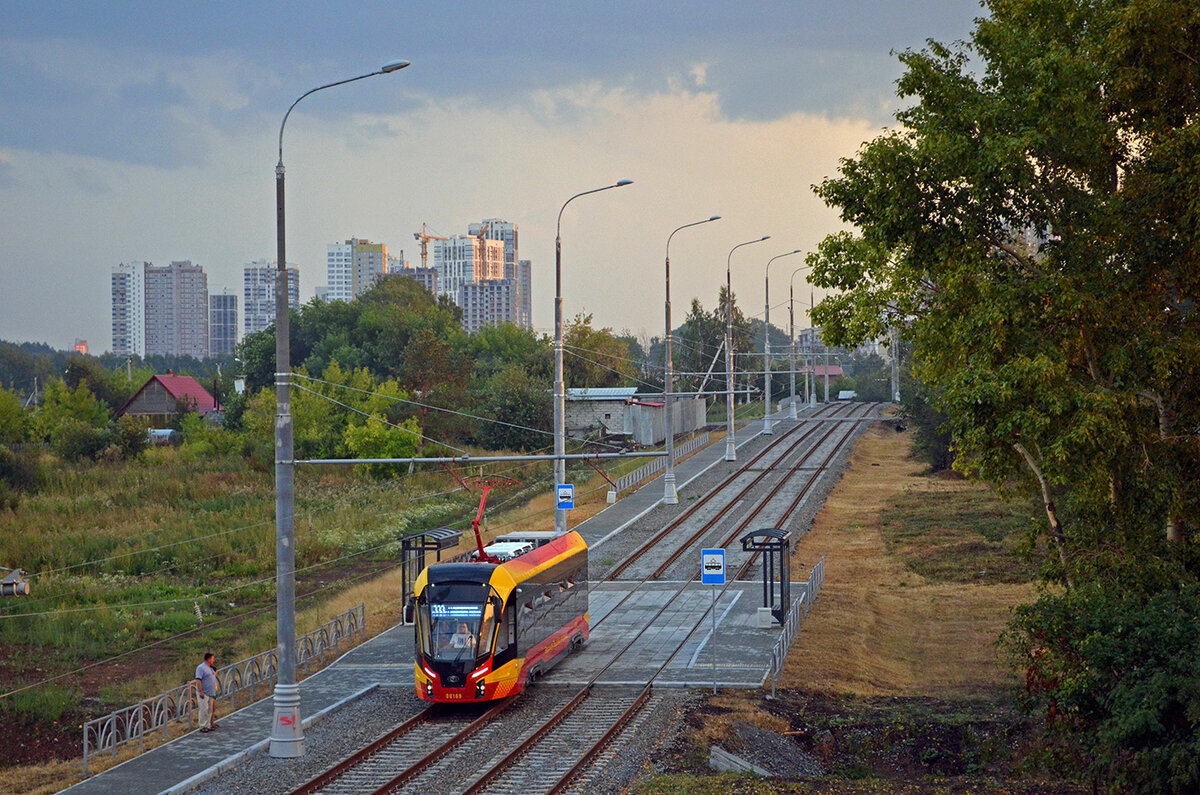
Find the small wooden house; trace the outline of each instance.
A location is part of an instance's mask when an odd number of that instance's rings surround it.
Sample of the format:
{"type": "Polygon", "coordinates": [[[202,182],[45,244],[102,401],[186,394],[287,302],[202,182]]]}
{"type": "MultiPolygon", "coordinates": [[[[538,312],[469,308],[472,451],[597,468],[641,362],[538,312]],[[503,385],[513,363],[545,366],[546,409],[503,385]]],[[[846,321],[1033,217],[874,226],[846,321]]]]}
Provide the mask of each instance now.
{"type": "Polygon", "coordinates": [[[167,375],[154,375],[117,411],[116,416],[131,415],[149,420],[152,427],[165,427],[171,425],[180,414],[195,410],[201,417],[218,409],[216,400],[194,377],[173,375],[170,371],[167,375]]]}

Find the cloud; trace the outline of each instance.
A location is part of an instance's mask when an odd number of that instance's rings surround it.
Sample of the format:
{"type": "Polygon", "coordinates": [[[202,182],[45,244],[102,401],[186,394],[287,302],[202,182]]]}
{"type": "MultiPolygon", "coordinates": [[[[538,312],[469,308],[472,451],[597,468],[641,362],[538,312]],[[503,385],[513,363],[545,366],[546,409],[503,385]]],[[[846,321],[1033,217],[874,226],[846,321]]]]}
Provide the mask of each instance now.
{"type": "Polygon", "coordinates": [[[84,193],[95,196],[105,195],[112,193],[112,188],[108,181],[93,169],[79,166],[72,166],[66,169],[66,173],[72,183],[84,193]]]}
{"type": "Polygon", "coordinates": [[[4,152],[0,152],[0,190],[14,188],[19,185],[18,181],[15,176],[14,169],[8,155],[4,152]]]}

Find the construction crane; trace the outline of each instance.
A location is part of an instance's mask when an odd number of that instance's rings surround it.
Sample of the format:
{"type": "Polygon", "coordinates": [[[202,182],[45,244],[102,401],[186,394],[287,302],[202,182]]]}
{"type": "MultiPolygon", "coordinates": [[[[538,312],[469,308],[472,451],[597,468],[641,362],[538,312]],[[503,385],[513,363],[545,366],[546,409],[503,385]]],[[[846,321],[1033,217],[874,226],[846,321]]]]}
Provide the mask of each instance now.
{"type": "Polygon", "coordinates": [[[421,266],[423,269],[427,267],[427,245],[429,240],[447,240],[450,238],[428,234],[426,230],[426,225],[423,221],[421,233],[414,233],[414,239],[418,240],[420,244],[421,266]]]}
{"type": "Polygon", "coordinates": [[[474,236],[479,240],[479,254],[480,260],[483,264],[482,277],[478,276],[476,278],[488,278],[486,242],[485,234],[490,225],[490,222],[484,222],[477,233],[474,236]]]}

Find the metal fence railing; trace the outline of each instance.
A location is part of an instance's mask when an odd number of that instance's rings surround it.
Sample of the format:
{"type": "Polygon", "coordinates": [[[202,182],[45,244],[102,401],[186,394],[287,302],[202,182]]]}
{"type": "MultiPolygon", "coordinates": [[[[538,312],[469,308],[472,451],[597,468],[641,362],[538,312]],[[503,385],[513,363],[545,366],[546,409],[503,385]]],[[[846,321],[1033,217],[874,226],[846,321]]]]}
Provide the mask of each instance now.
{"type": "MultiPolygon", "coordinates": [[[[163,739],[168,739],[171,725],[185,723],[190,729],[195,703],[195,679],[184,684],[136,704],[88,721],[83,726],[83,774],[88,775],[88,757],[110,750],[114,758],[119,747],[136,741],[141,751],[148,735],[161,730],[163,739]]],[[[316,666],[320,666],[329,652],[337,653],[342,642],[353,639],[356,635],[366,638],[365,603],[336,616],[324,625],[297,639],[297,667],[308,673],[316,666]]],[[[236,709],[242,695],[242,707],[255,700],[255,687],[272,685],[277,677],[277,650],[273,649],[221,668],[217,671],[222,687],[217,701],[228,700],[228,711],[236,709]]]]}
{"type": "Polygon", "coordinates": [[[823,588],[825,577],[825,559],[823,555],[819,562],[814,566],[799,598],[794,601],[787,615],[781,635],[772,652],[770,668],[771,688],[771,698],[775,697],[776,682],[783,669],[788,652],[799,630],[801,622],[810,611],[814,601],[823,588]]]}
{"type": "MultiPolygon", "coordinates": [[[[623,476],[615,481],[615,489],[617,493],[629,489],[665,467],[666,463],[666,457],[657,457],[641,467],[623,476]]],[[[697,449],[708,444],[709,436],[708,432],[704,432],[675,447],[674,451],[677,459],[692,452],[697,449]]]]}

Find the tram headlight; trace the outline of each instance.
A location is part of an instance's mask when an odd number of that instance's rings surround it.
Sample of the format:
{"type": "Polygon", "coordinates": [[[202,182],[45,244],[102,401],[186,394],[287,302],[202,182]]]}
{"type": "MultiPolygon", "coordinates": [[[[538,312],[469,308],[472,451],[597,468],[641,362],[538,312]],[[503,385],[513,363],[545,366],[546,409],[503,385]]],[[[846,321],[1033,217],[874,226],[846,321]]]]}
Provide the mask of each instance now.
{"type": "Polygon", "coordinates": [[[432,682],[426,682],[425,687],[425,691],[427,696],[429,700],[433,700],[433,687],[432,682]]]}
{"type": "Polygon", "coordinates": [[[476,699],[480,699],[484,697],[485,691],[485,681],[481,678],[476,684],[476,688],[475,695],[476,699]]]}

